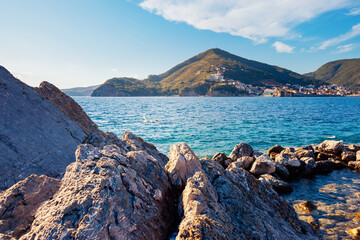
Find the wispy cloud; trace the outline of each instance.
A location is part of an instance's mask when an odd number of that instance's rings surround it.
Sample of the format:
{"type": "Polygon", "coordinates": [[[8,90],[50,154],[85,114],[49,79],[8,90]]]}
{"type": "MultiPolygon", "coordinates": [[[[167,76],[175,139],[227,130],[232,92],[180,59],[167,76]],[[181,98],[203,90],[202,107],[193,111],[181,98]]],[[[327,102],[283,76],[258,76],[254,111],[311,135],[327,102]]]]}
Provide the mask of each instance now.
{"type": "Polygon", "coordinates": [[[357,16],[355,15],[360,15],[360,7],[358,8],[354,8],[350,10],[350,12],[346,15],[357,16]]]}
{"type": "Polygon", "coordinates": [[[269,37],[286,37],[292,34],[291,31],[293,27],[301,23],[316,17],[325,12],[346,7],[353,6],[352,1],[348,0],[289,0],[285,1],[273,0],[254,0],[250,1],[246,0],[185,0],[181,1],[177,0],[144,0],[139,4],[142,8],[154,13],[162,16],[166,19],[172,21],[184,22],[199,29],[211,30],[215,32],[227,33],[238,36],[250,39],[258,43],[265,43],[269,37]]]}
{"type": "Polygon", "coordinates": [[[275,47],[276,51],[276,52],[281,53],[293,53],[294,47],[288,45],[282,42],[278,41],[277,41],[271,46],[275,47]]]}
{"type": "Polygon", "coordinates": [[[341,45],[336,48],[338,49],[337,53],[341,53],[348,52],[356,48],[356,45],[354,44],[349,44],[345,45],[341,45]]]}
{"type": "Polygon", "coordinates": [[[331,46],[335,46],[341,44],[341,43],[346,41],[359,35],[360,35],[360,23],[358,24],[353,26],[351,30],[348,32],[344,34],[334,38],[325,41],[317,48],[320,50],[324,50],[329,47],[331,46]]]}

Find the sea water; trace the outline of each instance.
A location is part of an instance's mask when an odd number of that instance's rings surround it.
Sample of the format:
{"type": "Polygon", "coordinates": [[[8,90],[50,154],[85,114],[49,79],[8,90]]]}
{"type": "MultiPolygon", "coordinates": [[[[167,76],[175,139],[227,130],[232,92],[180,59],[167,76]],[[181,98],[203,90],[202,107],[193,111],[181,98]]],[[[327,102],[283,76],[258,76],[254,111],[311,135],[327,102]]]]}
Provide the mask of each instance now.
{"type": "MultiPolygon", "coordinates": [[[[200,97],[105,97],[75,97],[74,99],[80,104],[93,121],[97,123],[102,130],[111,131],[120,136],[126,131],[130,131],[156,146],[164,154],[168,153],[171,145],[180,142],[186,142],[195,152],[200,157],[211,156],[218,152],[229,154],[235,145],[241,142],[249,143],[255,150],[264,151],[274,145],[290,146],[295,147],[321,143],[324,139],[341,140],[345,143],[360,143],[360,98],[341,97],[335,98],[283,98],[237,97],[216,98],[200,97]]],[[[318,207],[314,212],[299,217],[312,217],[320,226],[320,231],[326,239],[350,239],[346,229],[360,226],[360,207],[360,173],[346,170],[336,170],[329,174],[290,182],[294,189],[293,193],[283,196],[291,205],[308,199],[318,207]]]]}

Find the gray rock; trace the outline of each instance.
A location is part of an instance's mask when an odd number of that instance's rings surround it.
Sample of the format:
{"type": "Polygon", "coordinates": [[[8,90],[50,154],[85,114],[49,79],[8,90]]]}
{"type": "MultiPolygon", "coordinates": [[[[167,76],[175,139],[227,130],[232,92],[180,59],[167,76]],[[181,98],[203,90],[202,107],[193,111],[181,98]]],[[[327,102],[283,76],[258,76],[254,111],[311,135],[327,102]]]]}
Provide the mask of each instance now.
{"type": "Polygon", "coordinates": [[[286,182],[282,180],[278,179],[273,176],[269,174],[265,174],[260,176],[259,180],[264,183],[270,184],[271,186],[276,192],[281,193],[289,193],[293,192],[293,188],[286,182]]]}
{"type": "Polygon", "coordinates": [[[252,156],[253,152],[254,152],[252,147],[248,144],[244,143],[241,143],[236,145],[231,153],[230,152],[229,158],[233,159],[233,161],[235,161],[239,158],[245,156],[252,156]]]}
{"type": "Polygon", "coordinates": [[[261,156],[256,158],[251,168],[250,172],[254,174],[255,175],[270,174],[275,172],[276,170],[276,168],[274,162],[265,154],[261,156]]]}
{"type": "Polygon", "coordinates": [[[337,155],[341,153],[342,149],[343,146],[341,141],[326,140],[317,146],[320,152],[329,153],[337,155]]]}

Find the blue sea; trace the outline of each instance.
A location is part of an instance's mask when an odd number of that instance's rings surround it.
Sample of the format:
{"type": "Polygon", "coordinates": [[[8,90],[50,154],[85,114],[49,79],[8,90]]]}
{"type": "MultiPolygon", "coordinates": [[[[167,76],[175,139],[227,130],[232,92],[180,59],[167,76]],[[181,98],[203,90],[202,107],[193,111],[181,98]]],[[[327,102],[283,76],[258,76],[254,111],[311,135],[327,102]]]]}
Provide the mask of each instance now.
{"type": "Polygon", "coordinates": [[[218,152],[229,154],[235,145],[241,142],[245,142],[251,145],[254,149],[263,151],[276,144],[295,147],[319,143],[327,139],[342,140],[346,143],[360,143],[360,97],[341,97],[331,98],[327,97],[313,98],[276,98],[254,97],[128,97],[74,97],[93,121],[99,125],[100,129],[113,132],[120,136],[126,131],[130,131],[156,146],[162,152],[167,155],[171,145],[180,142],[186,142],[195,152],[200,157],[211,156],[218,152]]]}

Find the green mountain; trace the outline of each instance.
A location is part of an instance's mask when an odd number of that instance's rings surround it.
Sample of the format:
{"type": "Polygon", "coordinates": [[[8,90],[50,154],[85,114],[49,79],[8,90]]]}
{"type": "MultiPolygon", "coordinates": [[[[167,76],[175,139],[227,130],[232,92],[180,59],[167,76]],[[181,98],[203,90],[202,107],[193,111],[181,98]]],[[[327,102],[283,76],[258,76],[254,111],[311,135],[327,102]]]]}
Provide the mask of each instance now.
{"type": "Polygon", "coordinates": [[[61,89],[63,92],[70,96],[91,96],[91,95],[95,89],[99,87],[101,85],[94,85],[96,86],[82,87],[78,87],[66,89],[61,89]]]}
{"type": "Polygon", "coordinates": [[[333,61],[322,65],[319,69],[312,73],[304,74],[306,76],[322,80],[332,84],[334,84],[352,89],[353,90],[360,90],[360,58],[355,59],[350,59],[333,61]]]}
{"type": "Polygon", "coordinates": [[[309,85],[309,84],[318,85],[324,84],[322,81],[316,80],[279,67],[266,64],[250,60],[236,56],[220,49],[210,49],[187,60],[164,73],[159,75],[150,75],[146,80],[141,80],[126,78],[116,78],[108,80],[93,92],[92,96],[136,96],[169,95],[192,96],[216,95],[235,96],[247,94],[243,91],[233,85],[225,85],[221,81],[221,79],[237,81],[255,86],[282,86],[288,83],[290,84],[309,85]]]}

